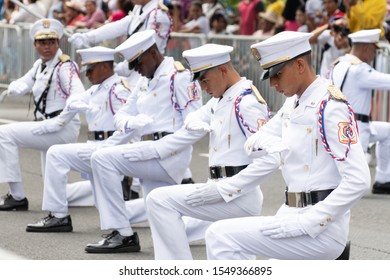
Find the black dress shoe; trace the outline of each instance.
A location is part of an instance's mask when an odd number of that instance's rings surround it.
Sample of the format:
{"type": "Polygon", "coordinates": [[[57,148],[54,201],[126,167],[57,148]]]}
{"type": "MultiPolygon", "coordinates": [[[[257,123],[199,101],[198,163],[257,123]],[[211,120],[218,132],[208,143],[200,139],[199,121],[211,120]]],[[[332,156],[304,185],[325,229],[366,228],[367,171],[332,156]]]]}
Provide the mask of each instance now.
{"type": "Polygon", "coordinates": [[[126,237],[120,235],[118,231],[114,231],[111,233],[103,236],[104,239],[94,244],[88,244],[84,251],[91,253],[114,253],[135,252],[139,252],[140,250],[139,240],[138,236],[136,232],[131,236],[126,237]]]}
{"type": "Polygon", "coordinates": [[[15,200],[12,196],[11,194],[6,194],[5,196],[1,197],[0,204],[0,211],[27,211],[28,209],[28,202],[27,198],[25,198],[21,200],[15,200]]]}
{"type": "Polygon", "coordinates": [[[350,247],[351,241],[347,241],[347,243],[342,253],[341,254],[336,260],[349,260],[350,254],[350,247]]]}
{"type": "Polygon", "coordinates": [[[390,182],[383,183],[375,182],[372,189],[372,193],[375,194],[390,194],[390,182]]]}
{"type": "Polygon", "coordinates": [[[70,215],[68,215],[62,218],[58,218],[54,217],[51,213],[46,217],[42,218],[41,220],[34,224],[28,224],[26,228],[27,233],[28,232],[70,232],[73,230],[72,223],[70,215]]]}
{"type": "Polygon", "coordinates": [[[184,178],[181,183],[182,184],[194,184],[195,183],[192,178],[184,178]]]}

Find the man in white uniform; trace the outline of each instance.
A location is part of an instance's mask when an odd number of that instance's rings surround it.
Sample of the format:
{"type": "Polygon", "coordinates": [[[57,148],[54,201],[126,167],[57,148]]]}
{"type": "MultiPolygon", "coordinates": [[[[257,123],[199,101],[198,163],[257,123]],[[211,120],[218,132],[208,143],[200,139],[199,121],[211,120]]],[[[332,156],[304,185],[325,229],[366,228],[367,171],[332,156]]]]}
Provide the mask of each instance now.
{"type": "Polygon", "coordinates": [[[93,86],[84,93],[79,95],[68,102],[67,109],[71,111],[84,113],[88,124],[88,137],[89,141],[85,143],[80,143],[57,145],[52,146],[48,151],[46,160],[47,162],[44,183],[43,203],[42,210],[51,212],[48,216],[33,224],[29,224],[25,230],[29,232],[68,232],[73,230],[70,214],[68,216],[67,187],[67,180],[69,171],[75,170],[88,175],[92,181],[92,172],[90,164],[90,153],[98,147],[118,144],[112,139],[117,136],[109,137],[115,132],[114,121],[114,115],[125,103],[130,92],[126,85],[125,80],[114,73],[113,67],[115,50],[103,47],[94,47],[76,51],[81,55],[82,64],[86,69],[86,75],[93,86]]]}
{"type": "Polygon", "coordinates": [[[165,50],[172,27],[172,21],[169,15],[167,7],[157,0],[131,0],[135,5],[131,13],[121,20],[107,24],[95,30],[85,33],[75,33],[69,38],[69,42],[79,48],[104,41],[114,39],[121,36],[126,35],[130,36],[138,31],[149,30],[155,30],[155,40],[159,50],[163,54],[165,50]]]}
{"type": "Polygon", "coordinates": [[[120,182],[122,175],[136,177],[141,179],[144,197],[154,188],[180,183],[190,162],[192,149],[191,145],[176,153],[172,153],[168,158],[129,162],[134,153],[154,155],[156,151],[153,147],[153,143],[181,128],[185,117],[191,112],[201,107],[201,100],[200,89],[197,83],[191,81],[191,73],[182,66],[175,64],[173,58],[162,56],[157,47],[153,30],[137,32],[115,49],[129,62],[129,67],[133,68],[143,76],[125,105],[115,116],[116,127],[126,133],[138,131],[142,134],[141,142],[102,149],[93,153],[91,160],[94,179],[93,183],[96,205],[99,211],[102,230],[113,229],[115,230],[101,241],[95,244],[89,244],[85,250],[90,253],[102,253],[135,252],[140,250],[138,236],[130,227],[133,218],[128,216],[120,182]]]}
{"type": "MultiPolygon", "coordinates": [[[[187,61],[196,78],[200,81],[202,88],[213,97],[205,106],[188,116],[185,123],[185,128],[193,133],[210,132],[209,159],[210,178],[206,183],[191,185],[179,185],[156,189],[150,193],[147,199],[147,212],[152,233],[155,255],[155,259],[193,259],[181,216],[187,216],[207,221],[214,221],[228,218],[260,215],[263,197],[259,186],[260,182],[255,163],[245,154],[244,145],[246,139],[258,130],[269,118],[269,112],[265,102],[250,80],[241,77],[231,64],[230,57],[233,47],[224,45],[208,44],[200,47],[183,52],[183,56],[187,61]]],[[[161,159],[188,144],[188,136],[175,133],[154,145],[161,159]]],[[[270,156],[268,162],[269,171],[275,170],[279,165],[279,158],[277,154],[270,156]]]]}
{"type": "Polygon", "coordinates": [[[265,153],[259,160],[264,162],[258,165],[257,173],[261,179],[264,169],[268,169],[267,159],[273,151],[280,153],[282,174],[286,183],[286,200],[275,216],[252,217],[219,221],[210,226],[205,234],[208,259],[253,259],[257,256],[279,259],[336,259],[346,246],[349,230],[350,210],[369,189],[370,174],[358,136],[352,109],[345,100],[340,90],[321,77],[316,75],[311,65],[311,48],[308,40],[311,34],[287,31],[278,34],[262,42],[251,46],[253,52],[264,70],[263,79],[270,79],[270,85],[288,98],[276,115],[254,135],[247,140],[245,147],[248,154],[265,153]],[[276,148],[267,151],[269,143],[276,148]]]}
{"type": "MultiPolygon", "coordinates": [[[[370,30],[362,30],[349,35],[352,43],[352,48],[350,53],[339,58],[334,64],[333,71],[329,74],[335,85],[341,88],[354,110],[359,129],[359,133],[363,149],[367,154],[369,144],[377,142],[376,153],[377,162],[375,180],[372,190],[373,193],[382,194],[390,194],[390,125],[388,122],[370,121],[370,117],[372,98],[372,90],[379,89],[390,90],[390,75],[376,71],[370,65],[375,56],[380,35],[380,29],[374,29],[370,30]]],[[[366,158],[370,160],[370,154],[366,158]]]]}
{"type": "Polygon", "coordinates": [[[59,49],[59,40],[63,34],[63,26],[59,21],[52,19],[43,19],[34,23],[30,31],[30,36],[40,57],[23,77],[11,83],[8,88],[8,94],[12,96],[26,95],[32,91],[35,108],[34,110],[35,122],[22,122],[0,126],[0,183],[9,183],[10,192],[0,200],[0,211],[19,210],[28,210],[28,201],[23,191],[18,152],[19,147],[41,150],[42,172],[44,168],[46,150],[52,145],[76,142],[79,134],[80,122],[78,116],[75,117],[75,113],[64,110],[68,97],[75,93],[84,93],[84,88],[79,78],[79,73],[77,65],[59,49]]]}

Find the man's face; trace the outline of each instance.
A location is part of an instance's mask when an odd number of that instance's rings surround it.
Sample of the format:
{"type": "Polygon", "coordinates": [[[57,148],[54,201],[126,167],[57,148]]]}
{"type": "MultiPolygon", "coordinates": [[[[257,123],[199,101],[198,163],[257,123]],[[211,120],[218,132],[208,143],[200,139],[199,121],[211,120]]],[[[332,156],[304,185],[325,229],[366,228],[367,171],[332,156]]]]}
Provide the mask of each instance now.
{"type": "Polygon", "coordinates": [[[294,60],[287,63],[277,72],[277,74],[270,77],[270,86],[274,88],[275,88],[275,90],[287,97],[290,97],[296,94],[297,94],[298,90],[299,76],[298,78],[297,72],[294,66],[295,66],[295,60],[294,60]]]}
{"type": "Polygon", "coordinates": [[[149,79],[153,77],[156,68],[155,65],[155,61],[151,51],[147,50],[131,62],[129,64],[129,70],[133,69],[141,75],[149,79]]]}
{"type": "Polygon", "coordinates": [[[91,83],[93,85],[100,84],[102,81],[102,69],[103,63],[95,63],[87,66],[86,75],[86,76],[91,83]]]}
{"type": "Polygon", "coordinates": [[[201,87],[203,91],[205,91],[211,96],[216,98],[220,98],[224,94],[225,90],[223,76],[220,67],[214,67],[199,76],[198,80],[201,87]]]}
{"type": "Polygon", "coordinates": [[[53,59],[56,54],[59,47],[58,40],[56,39],[45,39],[43,40],[36,40],[34,41],[34,45],[39,55],[43,62],[49,61],[49,60],[53,59]]]}

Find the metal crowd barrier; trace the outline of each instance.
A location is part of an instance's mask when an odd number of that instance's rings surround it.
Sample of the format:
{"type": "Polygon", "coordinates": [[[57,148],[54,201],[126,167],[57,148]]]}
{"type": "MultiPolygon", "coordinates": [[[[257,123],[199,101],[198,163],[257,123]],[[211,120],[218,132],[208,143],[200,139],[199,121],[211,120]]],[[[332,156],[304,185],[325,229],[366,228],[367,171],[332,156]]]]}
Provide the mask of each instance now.
{"type": "MultiPolygon", "coordinates": [[[[277,111],[283,104],[285,97],[271,89],[268,81],[264,82],[260,81],[262,71],[260,65],[252,56],[249,46],[261,40],[262,39],[253,36],[226,35],[215,35],[207,37],[201,34],[172,33],[167,46],[166,55],[171,56],[185,64],[182,57],[182,52],[188,49],[200,46],[206,43],[213,43],[230,45],[234,47],[232,55],[232,63],[241,75],[253,81],[254,85],[258,88],[273,112],[277,111]]],[[[29,37],[30,24],[14,25],[0,24],[0,40],[1,44],[0,61],[0,87],[6,87],[11,82],[19,78],[30,69],[34,62],[38,57],[29,37]]],[[[373,120],[390,121],[390,116],[388,91],[381,90],[373,91],[373,107],[371,115],[373,120]]],[[[375,63],[375,68],[386,73],[390,73],[390,49],[389,44],[382,44],[375,63]]],[[[66,40],[68,39],[65,35],[60,41],[60,46],[63,52],[71,56],[76,62],[80,63],[80,59],[76,54],[76,49],[66,40]]],[[[316,45],[312,45],[312,63],[317,72],[319,72],[321,53],[321,49],[316,45]]],[[[115,40],[102,42],[100,45],[113,48],[125,40],[126,36],[115,40]]],[[[82,79],[85,84],[90,84],[82,74],[82,79]]],[[[88,30],[78,30],[78,32],[84,32],[88,30]]],[[[205,101],[210,97],[205,95],[205,101]]]]}

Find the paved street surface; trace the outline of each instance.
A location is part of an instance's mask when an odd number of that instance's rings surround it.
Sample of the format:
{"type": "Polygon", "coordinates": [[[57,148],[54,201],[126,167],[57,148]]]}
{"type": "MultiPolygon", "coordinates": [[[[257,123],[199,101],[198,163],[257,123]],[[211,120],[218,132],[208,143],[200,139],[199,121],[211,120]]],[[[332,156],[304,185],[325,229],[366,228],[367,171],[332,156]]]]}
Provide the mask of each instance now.
{"type": "MultiPolygon", "coordinates": [[[[97,211],[94,207],[74,207],[70,209],[74,229],[73,233],[27,233],[25,229],[27,224],[34,222],[48,214],[41,211],[42,194],[43,186],[40,165],[40,155],[37,151],[21,148],[20,153],[24,189],[30,203],[29,212],[0,212],[0,259],[13,259],[17,257],[38,260],[121,260],[125,259],[142,260],[153,260],[153,250],[150,230],[147,223],[137,224],[133,227],[139,234],[142,250],[138,253],[114,254],[88,254],[84,252],[86,244],[100,240],[103,233],[99,227],[99,219],[97,211]]],[[[368,194],[353,208],[350,231],[351,249],[351,260],[390,260],[390,196],[368,194]]],[[[0,125],[10,121],[32,120],[33,103],[28,115],[28,97],[15,98],[7,97],[5,101],[0,104],[0,125]]],[[[285,187],[280,172],[276,172],[262,187],[265,199],[262,215],[270,215],[274,214],[283,201],[283,191],[285,187]]],[[[204,182],[207,176],[207,161],[208,139],[205,138],[194,146],[193,158],[191,168],[195,182],[204,182]]],[[[194,259],[206,259],[204,241],[193,242],[191,247],[194,259]]],[[[85,141],[87,129],[84,122],[80,136],[80,141],[85,141]]],[[[0,184],[0,195],[7,194],[8,184],[0,184]]],[[[80,175],[74,172],[70,173],[70,181],[77,181],[80,175]]],[[[371,167],[372,175],[375,168],[371,167]]]]}

